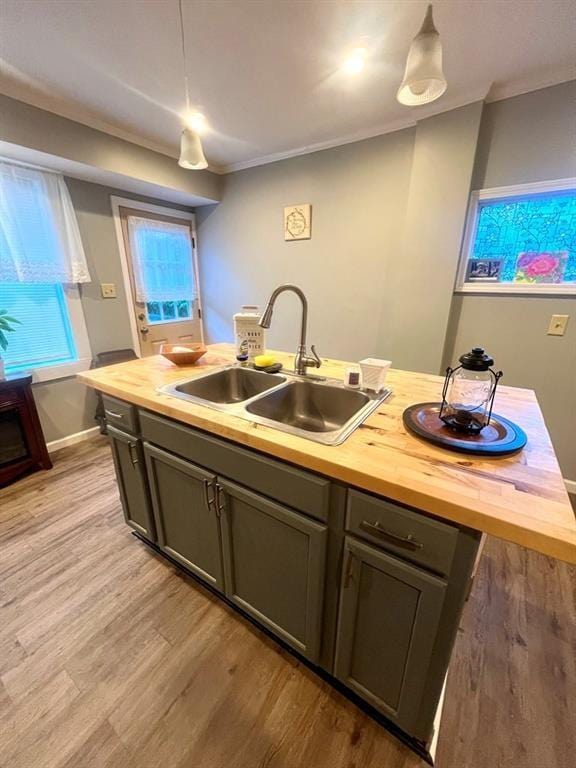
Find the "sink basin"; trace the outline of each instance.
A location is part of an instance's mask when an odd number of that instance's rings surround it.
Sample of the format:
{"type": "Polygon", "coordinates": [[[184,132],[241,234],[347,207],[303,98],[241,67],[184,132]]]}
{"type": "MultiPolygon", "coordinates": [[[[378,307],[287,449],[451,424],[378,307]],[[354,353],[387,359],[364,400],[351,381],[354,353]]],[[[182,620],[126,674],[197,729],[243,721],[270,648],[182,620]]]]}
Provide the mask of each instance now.
{"type": "Polygon", "coordinates": [[[159,388],[161,393],[192,402],[258,424],[327,445],[339,445],[390,395],[390,389],[378,393],[348,389],[339,380],[296,376],[292,374],[271,374],[234,366],[230,366],[203,375],[191,380],[178,382],[159,388]]]}
{"type": "Polygon", "coordinates": [[[322,433],[333,432],[340,429],[362,410],[370,401],[370,397],[362,392],[310,381],[298,380],[259,398],[245,407],[248,412],[291,427],[309,432],[322,433]]]}
{"type": "Polygon", "coordinates": [[[252,398],[286,381],[284,377],[237,367],[223,369],[189,381],[183,382],[172,387],[172,394],[219,404],[230,404],[242,402],[252,398]]]}

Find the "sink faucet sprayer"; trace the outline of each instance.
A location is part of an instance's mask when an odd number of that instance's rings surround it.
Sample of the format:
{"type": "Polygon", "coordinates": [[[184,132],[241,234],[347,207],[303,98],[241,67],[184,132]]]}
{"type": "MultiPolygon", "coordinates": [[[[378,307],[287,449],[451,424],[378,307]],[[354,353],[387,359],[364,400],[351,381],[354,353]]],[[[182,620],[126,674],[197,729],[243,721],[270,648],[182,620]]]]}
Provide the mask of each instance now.
{"type": "Polygon", "coordinates": [[[300,336],[300,342],[296,354],[294,365],[294,372],[300,375],[306,375],[306,367],[314,367],[319,368],[321,365],[321,361],[316,352],[314,344],[311,347],[312,357],[307,355],[306,346],[307,322],[308,305],[306,297],[302,290],[298,286],[291,284],[285,284],[276,288],[271,295],[265,310],[260,320],[259,325],[264,328],[270,328],[273,310],[276,300],[280,294],[286,291],[294,292],[300,299],[302,306],[302,312],[300,336]]]}

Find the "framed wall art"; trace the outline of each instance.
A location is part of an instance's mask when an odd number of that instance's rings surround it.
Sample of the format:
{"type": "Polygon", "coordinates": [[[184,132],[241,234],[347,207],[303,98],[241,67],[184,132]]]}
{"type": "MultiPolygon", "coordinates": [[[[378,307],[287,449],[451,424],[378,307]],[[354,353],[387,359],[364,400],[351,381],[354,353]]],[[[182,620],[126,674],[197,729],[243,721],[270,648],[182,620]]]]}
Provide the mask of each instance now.
{"type": "Polygon", "coordinates": [[[284,236],[286,241],[309,239],[311,238],[311,204],[301,204],[284,208],[284,236]]]}

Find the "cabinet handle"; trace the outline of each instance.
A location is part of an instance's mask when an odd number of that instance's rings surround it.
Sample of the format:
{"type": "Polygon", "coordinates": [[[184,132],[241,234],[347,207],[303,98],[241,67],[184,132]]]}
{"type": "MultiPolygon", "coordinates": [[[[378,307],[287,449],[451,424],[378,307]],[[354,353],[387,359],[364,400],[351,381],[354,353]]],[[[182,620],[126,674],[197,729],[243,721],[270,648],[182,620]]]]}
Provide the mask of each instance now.
{"type": "Polygon", "coordinates": [[[212,511],[212,506],[215,502],[215,497],[210,495],[210,488],[214,489],[213,485],[213,481],[205,478],[203,479],[204,497],[205,502],[208,512],[212,511]]]}
{"type": "Polygon", "coordinates": [[[215,485],[216,491],[216,511],[219,518],[226,509],[226,495],[223,487],[218,483],[215,485]]]}
{"type": "Polygon", "coordinates": [[[379,521],[371,522],[364,519],[360,524],[360,528],[374,535],[390,540],[392,543],[414,550],[423,548],[423,544],[418,541],[410,534],[405,537],[403,537],[380,526],[379,521]]]}
{"type": "Polygon", "coordinates": [[[124,415],[111,410],[105,409],[105,414],[110,417],[122,420],[124,419],[124,415]]]}
{"type": "Polygon", "coordinates": [[[354,556],[351,550],[347,549],[347,557],[345,569],[344,584],[344,589],[347,589],[349,587],[353,574],[354,556]]]}
{"type": "Polygon", "coordinates": [[[135,449],[137,449],[137,447],[136,443],[132,442],[129,443],[129,448],[130,456],[132,463],[135,467],[139,464],[139,459],[136,451],[136,454],[134,454],[135,449]]]}

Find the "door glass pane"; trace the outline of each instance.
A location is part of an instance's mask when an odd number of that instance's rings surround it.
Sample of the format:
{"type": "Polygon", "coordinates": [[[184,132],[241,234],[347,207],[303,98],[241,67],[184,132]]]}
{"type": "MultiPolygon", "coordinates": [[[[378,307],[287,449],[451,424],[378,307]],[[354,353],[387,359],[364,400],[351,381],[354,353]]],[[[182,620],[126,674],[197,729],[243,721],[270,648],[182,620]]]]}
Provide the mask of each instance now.
{"type": "Polygon", "coordinates": [[[148,320],[150,323],[156,322],[160,322],[162,319],[161,307],[159,302],[148,302],[146,305],[148,320]]]}
{"type": "Polygon", "coordinates": [[[174,300],[169,302],[163,302],[162,306],[163,316],[165,320],[171,320],[175,319],[176,315],[176,306],[174,300]]]}
{"type": "Polygon", "coordinates": [[[190,318],[191,314],[191,303],[188,301],[178,301],[177,304],[177,312],[179,318],[190,318]]]}

